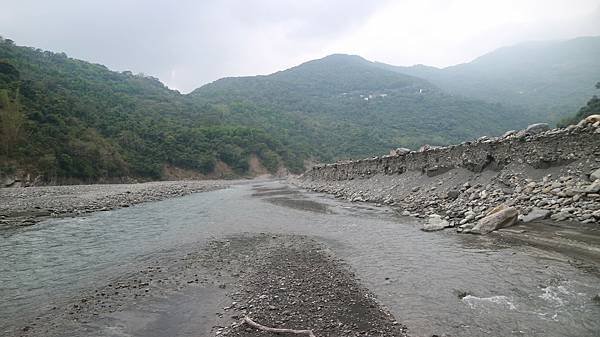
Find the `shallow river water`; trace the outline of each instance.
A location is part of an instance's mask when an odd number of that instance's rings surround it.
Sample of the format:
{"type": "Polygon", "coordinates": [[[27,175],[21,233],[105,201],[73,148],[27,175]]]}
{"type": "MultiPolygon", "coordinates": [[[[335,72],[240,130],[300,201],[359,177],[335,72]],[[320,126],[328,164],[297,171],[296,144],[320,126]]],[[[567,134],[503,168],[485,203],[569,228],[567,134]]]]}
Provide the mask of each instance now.
{"type": "Polygon", "coordinates": [[[271,232],[311,235],[322,241],[347,262],[361,280],[395,316],[397,320],[407,325],[412,336],[429,336],[433,334],[459,336],[600,336],[600,304],[592,298],[600,293],[600,280],[597,275],[574,267],[564,256],[521,245],[503,243],[494,236],[459,235],[451,231],[431,233],[423,233],[413,219],[399,217],[386,207],[343,202],[321,194],[303,192],[279,182],[262,182],[234,186],[228,189],[198,194],[106,212],[95,213],[85,217],[49,220],[32,227],[0,234],[0,327],[8,327],[48,303],[109,280],[112,274],[134,268],[139,261],[192,244],[239,233],[271,232]]]}

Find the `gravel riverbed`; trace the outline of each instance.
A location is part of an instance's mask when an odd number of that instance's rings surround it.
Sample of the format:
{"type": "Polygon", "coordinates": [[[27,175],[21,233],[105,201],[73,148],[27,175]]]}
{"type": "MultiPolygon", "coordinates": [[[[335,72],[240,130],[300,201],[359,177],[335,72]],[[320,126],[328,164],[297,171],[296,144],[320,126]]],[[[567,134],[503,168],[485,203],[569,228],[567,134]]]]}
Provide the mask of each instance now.
{"type": "Polygon", "coordinates": [[[597,329],[597,277],[585,265],[575,264],[562,254],[525,246],[504,244],[503,236],[476,237],[451,233],[423,233],[411,219],[398,216],[388,207],[341,201],[320,194],[305,192],[278,181],[234,185],[229,188],[73,218],[50,219],[38,225],[6,232],[0,237],[2,298],[6,300],[0,320],[0,335],[13,336],[269,336],[241,322],[245,315],[268,327],[314,330],[316,336],[352,336],[356,335],[403,336],[407,333],[419,336],[448,335],[456,336],[509,335],[518,328],[524,335],[565,336],[594,336],[597,329]],[[489,302],[501,298],[503,303],[489,302]],[[558,317],[549,321],[543,317],[558,317]]]}
{"type": "Polygon", "coordinates": [[[27,322],[11,335],[22,336],[175,336],[266,336],[275,334],[260,331],[244,323],[243,318],[247,316],[260,324],[271,327],[294,329],[310,329],[318,336],[406,336],[406,327],[396,321],[389,311],[379,305],[374,295],[360,284],[354,273],[323,244],[310,237],[299,235],[247,234],[212,241],[201,247],[189,247],[187,252],[179,252],[179,258],[149,261],[135,272],[115,278],[110,284],[83,292],[76,297],[50,307],[31,322],[27,322]]]}
{"type": "Polygon", "coordinates": [[[53,186],[18,188],[0,188],[0,229],[32,225],[49,217],[74,216],[97,211],[105,211],[117,208],[128,207],[135,204],[183,196],[193,193],[209,191],[226,187],[232,183],[228,181],[163,181],[133,184],[109,184],[53,186]]]}

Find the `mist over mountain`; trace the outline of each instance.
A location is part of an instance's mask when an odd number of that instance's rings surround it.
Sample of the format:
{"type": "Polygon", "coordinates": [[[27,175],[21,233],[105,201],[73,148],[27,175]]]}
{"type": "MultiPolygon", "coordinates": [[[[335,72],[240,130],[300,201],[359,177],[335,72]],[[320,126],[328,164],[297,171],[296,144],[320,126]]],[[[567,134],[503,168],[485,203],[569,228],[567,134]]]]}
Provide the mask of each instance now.
{"type": "Polygon", "coordinates": [[[527,110],[536,118],[554,122],[572,113],[582,106],[595,92],[594,85],[600,77],[600,37],[584,37],[568,40],[527,42],[499,49],[477,58],[470,62],[441,69],[420,65],[409,67],[402,67],[379,64],[382,68],[426,79],[447,92],[510,106],[518,106],[527,110]]]}

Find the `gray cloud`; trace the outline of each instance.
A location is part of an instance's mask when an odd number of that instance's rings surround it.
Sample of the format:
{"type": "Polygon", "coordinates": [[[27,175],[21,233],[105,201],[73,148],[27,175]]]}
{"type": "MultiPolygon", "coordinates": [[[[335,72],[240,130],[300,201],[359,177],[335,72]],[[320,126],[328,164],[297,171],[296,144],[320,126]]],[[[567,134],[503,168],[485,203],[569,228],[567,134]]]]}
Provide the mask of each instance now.
{"type": "Polygon", "coordinates": [[[172,87],[185,91],[190,91],[202,84],[227,76],[268,73],[304,60],[328,41],[355,28],[372,13],[382,1],[365,2],[360,0],[318,1],[292,1],[286,2],[273,0],[253,1],[234,0],[216,1],[152,1],[130,0],[78,1],[55,0],[47,2],[21,1],[4,7],[0,16],[0,34],[15,40],[18,44],[65,52],[70,56],[104,64],[114,70],[130,70],[156,76],[172,87]]]}
{"type": "MultiPolygon", "coordinates": [[[[430,62],[436,64],[465,61],[474,55],[529,36],[517,34],[523,30],[517,25],[503,21],[484,30],[492,33],[460,37],[448,25],[459,24],[479,14],[473,13],[447,21],[439,20],[452,10],[455,2],[469,9],[469,0],[451,2],[435,0],[412,1],[310,0],[265,0],[249,1],[239,0],[205,1],[115,0],[93,1],[65,0],[43,1],[21,0],[3,4],[0,13],[0,35],[13,39],[17,44],[64,52],[73,57],[103,64],[114,70],[130,70],[158,77],[170,87],[187,92],[203,84],[222,77],[270,73],[328,53],[339,52],[359,53],[369,58],[397,64],[430,62]],[[499,36],[498,29],[514,32],[508,38],[499,36]]],[[[573,29],[571,25],[553,25],[554,30],[548,29],[530,36],[563,37],[567,34],[575,35],[583,29],[573,29]]],[[[588,20],[579,25],[586,27],[586,32],[600,32],[597,21],[588,20]]],[[[579,12],[593,5],[600,6],[600,1],[582,0],[579,12]]],[[[531,24],[548,22],[542,8],[539,12],[540,19],[532,18],[531,24]]],[[[536,0],[527,0],[531,6],[536,6],[536,0]]],[[[541,1],[540,6],[546,8],[548,1],[541,1]]],[[[568,0],[554,0],[560,5],[568,0]]],[[[558,6],[555,13],[563,10],[558,6]]],[[[505,0],[495,1],[501,5],[505,0]]]]}

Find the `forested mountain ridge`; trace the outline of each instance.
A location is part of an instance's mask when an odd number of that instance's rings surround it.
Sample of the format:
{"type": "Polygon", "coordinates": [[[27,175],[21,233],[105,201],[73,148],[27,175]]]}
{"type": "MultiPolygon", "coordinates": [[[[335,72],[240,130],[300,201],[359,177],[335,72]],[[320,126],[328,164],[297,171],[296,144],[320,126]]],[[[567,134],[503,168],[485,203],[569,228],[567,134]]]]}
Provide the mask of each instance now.
{"type": "MultiPolygon", "coordinates": [[[[21,130],[21,141],[0,153],[1,173],[24,167],[49,179],[58,178],[73,178],[85,181],[123,177],[138,177],[157,180],[162,177],[165,164],[206,173],[212,172],[217,162],[224,162],[237,174],[246,174],[251,153],[256,154],[270,171],[275,171],[282,164],[297,171],[302,169],[302,155],[290,152],[291,147],[260,129],[210,121],[215,112],[212,106],[197,106],[176,91],[170,90],[155,78],[125,72],[121,73],[111,71],[103,66],[69,58],[64,54],[17,46],[11,40],[1,40],[0,45],[0,81],[2,117],[7,118],[12,111],[20,110],[24,113],[21,130]]],[[[8,135],[6,130],[0,136],[8,135]]]]}
{"type": "MultiPolygon", "coordinates": [[[[580,108],[578,112],[570,116],[566,117],[559,122],[559,126],[564,127],[568,125],[577,124],[582,120],[589,116],[594,115],[600,115],[600,98],[595,94],[587,103],[586,105],[580,108]]],[[[600,89],[600,82],[597,82],[595,86],[596,89],[600,89]]]]}
{"type": "Polygon", "coordinates": [[[222,79],[201,87],[190,94],[191,99],[200,104],[220,104],[224,109],[223,118],[228,121],[251,125],[264,125],[271,133],[280,134],[319,151],[320,157],[328,159],[358,157],[387,152],[389,148],[400,146],[416,147],[425,143],[436,144],[446,144],[486,134],[497,134],[508,129],[523,126],[532,120],[517,109],[507,109],[500,105],[448,95],[427,80],[382,69],[376,64],[357,56],[336,54],[318,60],[310,61],[293,68],[265,76],[254,76],[222,79]],[[245,111],[240,111],[239,106],[253,107],[245,111]]]}
{"type": "Polygon", "coordinates": [[[477,58],[470,62],[441,69],[422,65],[402,67],[379,64],[382,68],[426,79],[447,92],[494,103],[500,103],[507,106],[518,106],[537,118],[548,120],[554,122],[577,111],[594,93],[593,87],[600,76],[600,37],[581,37],[568,40],[527,42],[501,48],[477,58]]]}
{"type": "MultiPolygon", "coordinates": [[[[284,166],[294,172],[302,172],[306,158],[321,161],[362,157],[385,153],[391,148],[402,146],[415,148],[423,144],[443,145],[523,127],[532,122],[546,121],[551,117],[539,113],[530,108],[470,98],[448,92],[436,77],[440,70],[423,66],[402,68],[369,61],[354,55],[335,54],[268,75],[225,78],[203,86],[186,95],[170,89],[154,78],[129,72],[114,72],[104,66],[70,58],[65,55],[16,45],[10,40],[0,39],[0,136],[3,140],[0,155],[0,176],[24,168],[48,181],[65,178],[93,182],[125,177],[148,179],[163,179],[167,166],[209,174],[225,164],[237,176],[249,174],[251,157],[258,157],[262,165],[272,173],[284,166]]],[[[581,93],[578,86],[573,89],[587,100],[591,94],[581,93]]],[[[478,62],[494,67],[489,57],[478,62]]],[[[595,49],[591,47],[582,54],[593,53],[595,49]]],[[[585,69],[578,65],[574,69],[585,69]]]]}

